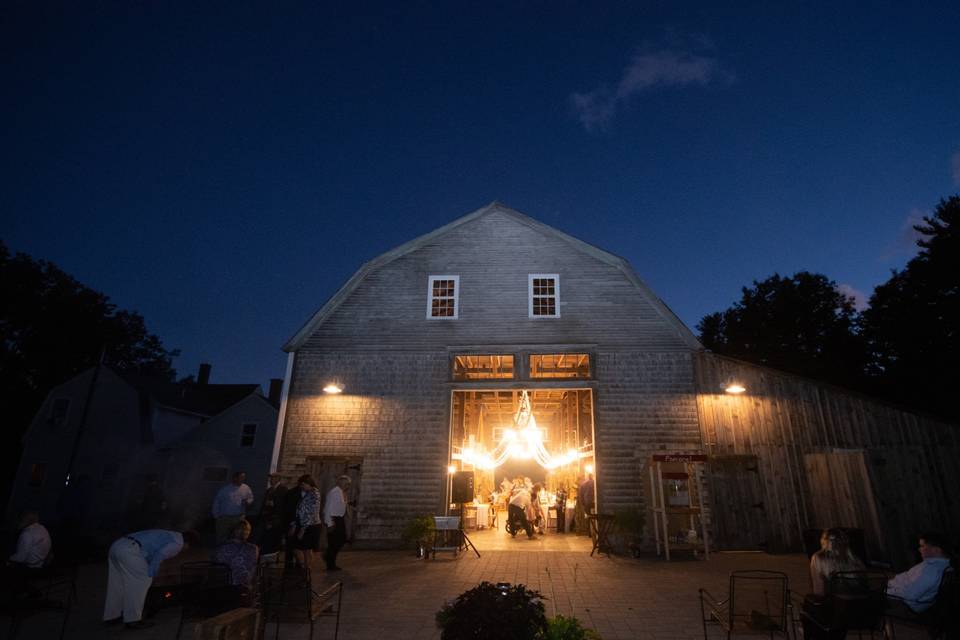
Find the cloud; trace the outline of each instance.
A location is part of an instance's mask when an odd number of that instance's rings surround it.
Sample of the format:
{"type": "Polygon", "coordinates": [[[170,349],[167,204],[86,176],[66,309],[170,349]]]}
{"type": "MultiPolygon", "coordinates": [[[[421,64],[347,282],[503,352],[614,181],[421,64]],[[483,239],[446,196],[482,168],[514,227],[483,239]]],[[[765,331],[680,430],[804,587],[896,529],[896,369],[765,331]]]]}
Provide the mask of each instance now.
{"type": "Polygon", "coordinates": [[[917,208],[912,208],[902,223],[896,240],[883,256],[886,261],[896,257],[906,255],[911,256],[918,251],[917,241],[924,236],[913,227],[924,223],[923,218],[932,214],[917,208]]]}
{"type": "Polygon", "coordinates": [[[952,163],[952,175],[954,184],[960,186],[960,151],[958,151],[953,154],[951,159],[952,163]]]}
{"type": "Polygon", "coordinates": [[[836,287],[838,292],[846,297],[851,298],[855,309],[860,312],[864,311],[868,306],[868,302],[869,296],[861,291],[848,284],[842,283],[836,287]]]}
{"type": "MultiPolygon", "coordinates": [[[[733,74],[722,68],[718,60],[705,54],[697,54],[688,49],[675,47],[641,51],[634,55],[614,88],[604,85],[585,93],[573,93],[570,97],[570,102],[579,120],[588,132],[603,128],[611,121],[617,110],[634,97],[648,90],[660,87],[706,86],[715,82],[730,82],[734,80],[733,74]]],[[[705,46],[706,41],[700,38],[699,45],[705,46]]]]}

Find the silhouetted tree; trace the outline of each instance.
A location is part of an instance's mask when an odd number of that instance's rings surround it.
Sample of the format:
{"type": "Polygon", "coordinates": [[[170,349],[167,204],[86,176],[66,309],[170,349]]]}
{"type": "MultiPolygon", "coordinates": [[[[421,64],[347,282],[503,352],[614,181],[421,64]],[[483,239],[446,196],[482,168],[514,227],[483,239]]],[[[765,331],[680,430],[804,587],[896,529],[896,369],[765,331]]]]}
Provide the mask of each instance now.
{"type": "Polygon", "coordinates": [[[864,388],[864,372],[867,360],[867,349],[858,332],[859,316],[853,305],[853,300],[840,292],[835,283],[823,275],[801,271],[786,279],[777,274],[743,289],[741,300],[727,310],[705,316],[697,326],[703,346],[717,353],[827,381],[850,388],[860,389],[864,388]]]}
{"type": "MultiPolygon", "coordinates": [[[[176,375],[171,362],[178,352],[165,349],[158,337],[148,332],[140,314],[116,309],[107,296],[82,284],[53,264],[21,253],[12,255],[4,243],[0,241],[0,385],[4,397],[4,451],[12,457],[23,432],[51,388],[97,363],[103,351],[104,362],[117,370],[170,379],[176,375]]],[[[4,461],[8,470],[15,457],[4,461]]]]}
{"type": "Polygon", "coordinates": [[[960,326],[960,194],[939,201],[932,215],[914,228],[923,235],[917,243],[921,251],[900,271],[894,271],[890,279],[876,288],[863,318],[864,335],[870,343],[872,372],[877,381],[878,389],[884,396],[951,419],[960,419],[960,414],[956,402],[956,371],[960,357],[958,345],[960,326]]]}

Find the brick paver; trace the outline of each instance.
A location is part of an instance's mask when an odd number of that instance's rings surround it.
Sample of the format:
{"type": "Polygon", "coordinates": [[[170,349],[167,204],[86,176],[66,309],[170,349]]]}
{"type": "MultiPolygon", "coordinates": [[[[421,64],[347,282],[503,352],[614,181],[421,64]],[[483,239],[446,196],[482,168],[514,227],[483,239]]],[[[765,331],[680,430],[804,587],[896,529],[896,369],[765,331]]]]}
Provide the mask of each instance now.
{"type": "MultiPolygon", "coordinates": [[[[496,538],[482,534],[472,536],[482,555],[479,559],[471,552],[457,556],[442,554],[435,560],[416,559],[412,553],[393,551],[346,551],[340,554],[344,571],[334,575],[345,583],[341,638],[352,640],[374,639],[439,638],[433,615],[445,602],[482,581],[520,583],[543,593],[548,614],[574,615],[599,632],[605,640],[665,640],[703,637],[697,588],[705,587],[715,594],[726,593],[728,572],[737,569],[769,569],[787,572],[792,590],[802,593],[808,591],[807,564],[802,554],[774,555],[759,553],[714,553],[709,561],[680,558],[669,563],[651,556],[639,559],[589,555],[589,541],[572,536],[548,536],[543,540],[496,538]]],[[[67,639],[113,638],[168,639],[174,636],[179,614],[175,609],[157,614],[155,628],[135,632],[103,628],[100,623],[106,578],[105,565],[87,565],[80,570],[80,605],[72,615],[67,639]]],[[[22,636],[28,639],[55,638],[56,619],[47,615],[26,620],[22,636]]],[[[280,638],[295,640],[307,637],[306,627],[283,625],[280,638]]],[[[321,619],[318,638],[332,637],[332,619],[321,619]]],[[[314,581],[321,584],[330,583],[330,575],[319,570],[314,581]]],[[[189,628],[181,637],[190,638],[189,628]]]]}

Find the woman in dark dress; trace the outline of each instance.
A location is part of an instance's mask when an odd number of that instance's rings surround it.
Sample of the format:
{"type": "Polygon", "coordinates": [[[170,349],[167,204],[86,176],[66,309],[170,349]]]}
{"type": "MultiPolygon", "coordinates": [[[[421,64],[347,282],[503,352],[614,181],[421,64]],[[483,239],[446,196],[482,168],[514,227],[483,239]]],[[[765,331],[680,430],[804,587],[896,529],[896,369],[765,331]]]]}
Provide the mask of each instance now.
{"type": "Polygon", "coordinates": [[[299,563],[309,571],[311,570],[313,553],[319,550],[319,544],[321,524],[320,510],[321,502],[321,497],[315,481],[308,473],[298,478],[299,491],[301,495],[291,533],[293,538],[296,557],[299,563]]]}

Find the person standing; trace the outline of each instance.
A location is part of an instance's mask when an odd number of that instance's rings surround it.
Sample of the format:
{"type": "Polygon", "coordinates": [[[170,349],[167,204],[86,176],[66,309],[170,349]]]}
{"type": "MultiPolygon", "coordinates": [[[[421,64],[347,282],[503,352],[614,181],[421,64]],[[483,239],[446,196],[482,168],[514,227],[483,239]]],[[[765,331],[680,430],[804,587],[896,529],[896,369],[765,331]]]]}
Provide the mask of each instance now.
{"type": "Polygon", "coordinates": [[[283,482],[281,476],[276,473],[270,473],[268,480],[268,487],[265,493],[259,516],[261,554],[267,555],[279,551],[285,530],[284,509],[284,499],[288,489],[283,482]]]}
{"type": "Polygon", "coordinates": [[[337,556],[346,541],[346,530],[345,517],[348,500],[347,493],[351,484],[351,480],[347,475],[342,475],[337,478],[337,483],[326,495],[323,513],[323,520],[327,528],[327,548],[324,555],[327,571],[338,571],[342,569],[336,564],[337,556]]]}
{"type": "Polygon", "coordinates": [[[108,583],[103,618],[105,624],[111,625],[123,622],[128,629],[138,629],[153,626],[153,622],[142,620],[143,608],[147,593],[163,561],[176,556],[186,548],[201,546],[198,534],[192,531],[180,532],[156,529],[132,533],[116,540],[110,548],[108,558],[108,583]]]}
{"type": "Polygon", "coordinates": [[[251,489],[245,482],[245,472],[239,471],[234,474],[232,482],[221,488],[216,495],[212,507],[212,515],[215,519],[217,543],[225,542],[234,529],[245,517],[247,507],[253,503],[254,497],[251,489]]]}
{"type": "Polygon", "coordinates": [[[295,551],[298,560],[309,573],[312,568],[312,559],[314,551],[319,551],[320,527],[320,494],[315,481],[309,474],[304,474],[298,480],[300,499],[296,512],[296,516],[291,528],[295,551]]]}

